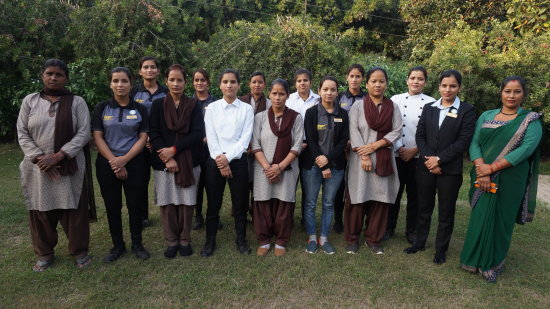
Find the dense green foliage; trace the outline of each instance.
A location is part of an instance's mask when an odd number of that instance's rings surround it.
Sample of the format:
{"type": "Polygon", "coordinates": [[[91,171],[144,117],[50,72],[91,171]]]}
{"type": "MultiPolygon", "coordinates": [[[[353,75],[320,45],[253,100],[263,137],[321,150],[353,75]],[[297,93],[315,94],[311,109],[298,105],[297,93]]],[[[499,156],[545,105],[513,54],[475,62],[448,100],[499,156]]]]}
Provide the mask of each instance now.
{"type": "MultiPolygon", "coordinates": [[[[28,0],[24,1],[0,1],[0,63],[4,69],[0,79],[6,90],[0,93],[0,136],[12,138],[18,110],[22,97],[41,88],[39,77],[40,64],[47,58],[57,57],[69,63],[71,70],[70,88],[85,98],[91,108],[109,95],[107,73],[113,66],[128,66],[136,72],[138,59],[144,55],[157,56],[164,68],[175,61],[190,69],[205,67],[214,79],[222,68],[233,67],[241,70],[244,79],[255,70],[263,70],[269,78],[282,77],[292,80],[295,69],[305,67],[314,72],[314,83],[323,75],[330,74],[345,82],[345,68],[356,61],[366,66],[380,65],[388,69],[390,80],[388,95],[404,91],[407,67],[424,63],[428,67],[431,78],[426,92],[437,97],[436,74],[451,67],[464,73],[465,80],[462,98],[476,105],[479,112],[498,105],[497,85],[505,76],[513,74],[526,76],[531,91],[526,106],[539,111],[548,112],[548,91],[544,85],[550,80],[549,61],[549,0],[476,0],[472,1],[404,0],[308,0],[304,1],[288,0],[208,0],[28,0]]],[[[245,81],[241,93],[248,91],[245,81]]]]}

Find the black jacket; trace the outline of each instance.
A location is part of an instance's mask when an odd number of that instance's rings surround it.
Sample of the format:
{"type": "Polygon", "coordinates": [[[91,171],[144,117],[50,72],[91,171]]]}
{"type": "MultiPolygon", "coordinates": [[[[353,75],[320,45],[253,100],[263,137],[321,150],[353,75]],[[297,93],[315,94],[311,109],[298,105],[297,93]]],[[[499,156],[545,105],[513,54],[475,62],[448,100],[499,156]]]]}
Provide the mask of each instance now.
{"type": "MultiPolygon", "coordinates": [[[[334,122],[334,131],[333,148],[328,154],[324,154],[327,158],[329,162],[323,169],[332,168],[339,169],[345,169],[346,165],[345,149],[349,139],[349,118],[346,110],[338,106],[338,118],[342,118],[342,122],[334,122]]],[[[318,105],[314,105],[306,111],[304,122],[305,133],[307,146],[302,152],[300,156],[300,168],[310,169],[314,166],[316,157],[323,154],[318,144],[318,133],[317,129],[318,119],[318,105]]]]}
{"type": "Polygon", "coordinates": [[[427,103],[423,109],[417,128],[416,135],[416,141],[419,152],[418,168],[427,170],[424,164],[425,161],[424,156],[438,156],[440,159],[440,165],[443,175],[462,175],[463,163],[463,154],[468,149],[474,133],[476,122],[476,116],[474,107],[467,103],[461,101],[456,118],[446,116],[439,129],[439,119],[440,109],[436,107],[430,106],[434,103],[427,103]]]}
{"type": "Polygon", "coordinates": [[[164,116],[164,98],[153,101],[149,118],[149,124],[150,130],[149,135],[152,146],[152,158],[151,162],[152,166],[155,170],[164,170],[165,164],[158,158],[157,150],[167,147],[176,146],[177,152],[187,149],[191,149],[193,161],[193,166],[197,166],[200,162],[202,154],[202,145],[205,134],[204,121],[199,104],[196,104],[192,111],[190,129],[187,135],[176,143],[176,133],[168,129],[166,123],[164,116]]]}

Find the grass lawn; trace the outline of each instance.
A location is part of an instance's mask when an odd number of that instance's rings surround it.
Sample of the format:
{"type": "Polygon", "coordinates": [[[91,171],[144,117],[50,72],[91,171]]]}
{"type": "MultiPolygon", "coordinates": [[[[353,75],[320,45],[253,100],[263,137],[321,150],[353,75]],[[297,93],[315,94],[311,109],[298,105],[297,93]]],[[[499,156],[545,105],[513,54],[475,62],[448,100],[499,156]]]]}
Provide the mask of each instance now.
{"type": "MultiPolygon", "coordinates": [[[[96,189],[99,222],[91,224],[90,252],[94,262],[88,269],[78,270],[67,252],[67,240],[59,226],[60,233],[56,264],[44,273],[33,273],[31,267],[35,261],[29,234],[27,212],[21,196],[18,175],[18,166],[22,155],[17,145],[0,145],[0,247],[0,308],[34,308],[115,307],[133,308],[140,307],[179,307],[200,308],[204,307],[271,308],[337,307],[350,308],[424,307],[435,308],[550,308],[550,209],[539,206],[534,223],[516,227],[507,260],[507,268],[496,284],[485,283],[480,276],[468,274],[458,269],[460,252],[470,211],[466,201],[466,184],[461,193],[457,211],[455,229],[448,254],[448,263],[437,267],[431,262],[434,252],[434,228],[429,239],[427,250],[414,255],[406,255],[401,251],[408,245],[404,239],[403,210],[396,237],[384,243],[386,253],[382,256],[375,256],[363,245],[357,255],[345,254],[343,235],[330,235],[338,253],[329,257],[321,252],[311,256],[304,252],[306,236],[297,219],[287,256],[278,259],[271,254],[261,258],[254,255],[244,256],[235,251],[234,232],[228,202],[223,206],[222,221],[226,226],[218,235],[218,249],[212,258],[202,258],[198,253],[205,239],[204,230],[192,232],[195,254],[187,258],[178,257],[168,261],[163,257],[164,245],[157,207],[151,206],[152,226],[144,230],[144,243],[153,256],[148,261],[139,261],[130,253],[110,266],[101,261],[111,246],[103,202],[96,189]]],[[[250,224],[247,236],[255,251],[256,243],[250,224]]],[[[124,219],[127,246],[129,238],[126,215],[124,219]]]]}

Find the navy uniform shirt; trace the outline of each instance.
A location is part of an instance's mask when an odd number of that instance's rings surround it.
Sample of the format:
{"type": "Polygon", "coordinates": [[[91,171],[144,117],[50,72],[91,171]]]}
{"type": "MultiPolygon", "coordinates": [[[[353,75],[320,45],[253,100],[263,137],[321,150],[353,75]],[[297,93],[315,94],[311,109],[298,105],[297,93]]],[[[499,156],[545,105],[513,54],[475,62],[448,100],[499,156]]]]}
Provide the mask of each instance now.
{"type": "Polygon", "coordinates": [[[120,106],[117,101],[112,98],[108,100],[100,103],[94,109],[91,121],[91,127],[92,131],[99,131],[103,132],[103,138],[111,151],[116,156],[121,156],[126,154],[139,139],[139,134],[149,132],[148,112],[144,106],[131,100],[129,104],[125,106],[120,106]]]}
{"type": "Polygon", "coordinates": [[[340,104],[340,107],[347,111],[349,113],[350,110],[353,104],[358,101],[362,102],[364,98],[364,96],[368,94],[361,89],[359,94],[358,95],[354,95],[348,90],[347,90],[339,95],[336,101],[340,104]]]}
{"type": "Polygon", "coordinates": [[[142,83],[135,85],[132,89],[130,93],[130,97],[136,102],[144,105],[148,113],[150,112],[153,101],[157,99],[166,97],[168,90],[165,86],[158,84],[157,90],[152,94],[145,88],[142,81],[142,83]]]}

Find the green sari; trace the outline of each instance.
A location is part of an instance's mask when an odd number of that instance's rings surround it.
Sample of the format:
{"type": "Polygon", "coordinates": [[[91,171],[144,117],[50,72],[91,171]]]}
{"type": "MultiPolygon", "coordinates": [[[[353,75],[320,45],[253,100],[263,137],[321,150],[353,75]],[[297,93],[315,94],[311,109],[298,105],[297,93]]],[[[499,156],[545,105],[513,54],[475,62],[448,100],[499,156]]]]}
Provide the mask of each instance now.
{"type": "MultiPolygon", "coordinates": [[[[471,267],[480,268],[483,272],[493,269],[503,262],[510,246],[513,229],[516,222],[522,224],[529,220],[528,212],[533,214],[536,206],[536,190],[537,186],[539,153],[538,149],[542,133],[539,118],[541,114],[520,109],[516,118],[508,122],[493,121],[494,111],[486,112],[485,119],[478,121],[473,143],[477,143],[481,155],[487,164],[506,157],[513,166],[492,174],[490,180],[498,185],[497,193],[485,193],[473,186],[476,179],[475,165],[471,169],[470,201],[473,208],[469,223],[461,256],[462,264],[471,267]],[[533,147],[522,146],[530,124],[536,130],[538,139],[533,139],[532,131],[528,137],[533,147]],[[505,156],[514,152],[525,151],[516,163],[505,156]]],[[[472,146],[470,150],[472,159],[476,159],[472,154],[472,146]]]]}

